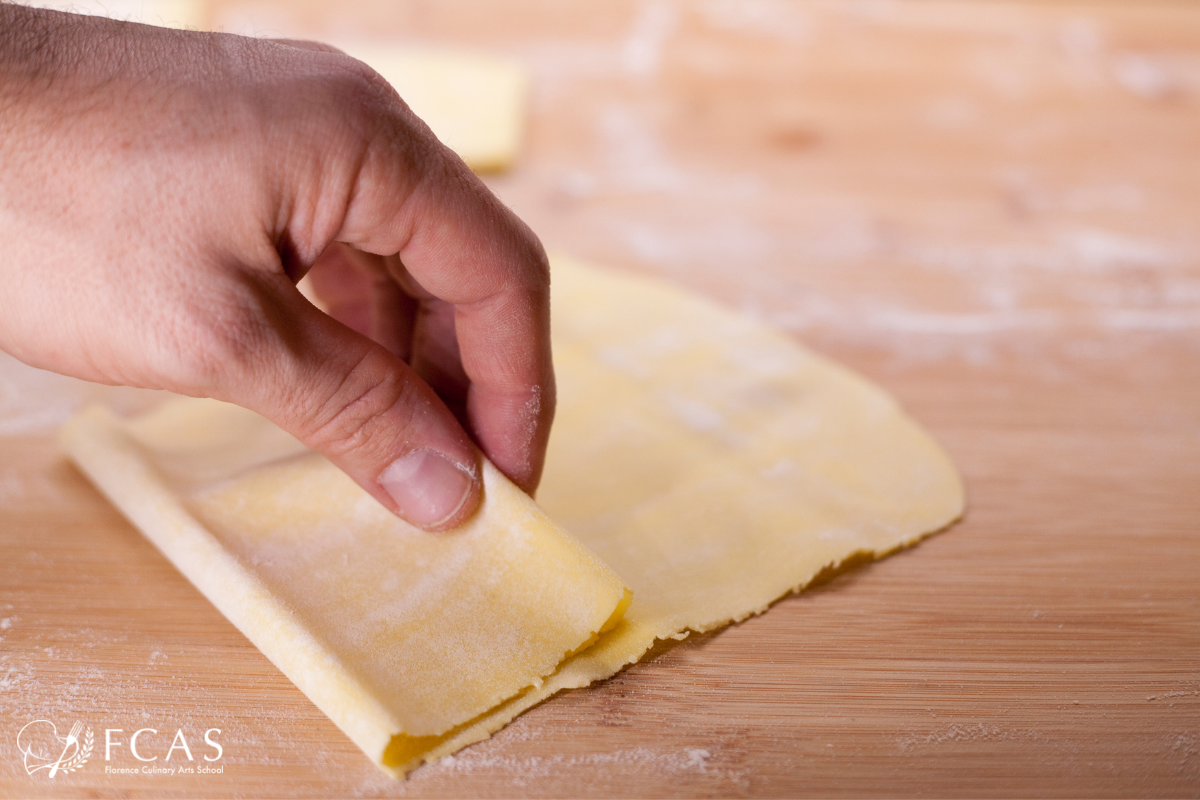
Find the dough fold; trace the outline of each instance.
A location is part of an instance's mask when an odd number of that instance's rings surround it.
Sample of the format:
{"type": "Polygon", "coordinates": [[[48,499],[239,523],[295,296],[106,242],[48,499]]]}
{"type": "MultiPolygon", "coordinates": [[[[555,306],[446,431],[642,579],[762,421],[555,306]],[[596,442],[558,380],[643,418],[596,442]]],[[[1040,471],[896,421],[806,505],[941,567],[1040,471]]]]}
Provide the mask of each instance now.
{"type": "Polygon", "coordinates": [[[535,688],[564,660],[614,625],[628,604],[628,590],[609,568],[562,530],[488,462],[484,463],[484,497],[478,512],[456,531],[430,535],[394,517],[333,465],[257,415],[217,401],[180,398],[126,422],[97,407],[83,413],[63,428],[62,442],[82,469],[194,585],[378,764],[400,776],[417,764],[430,745],[502,702],[535,688]]]}
{"type": "Polygon", "coordinates": [[[950,525],[963,514],[965,496],[960,476],[942,449],[881,389],[758,322],[658,280],[594,268],[560,255],[552,258],[554,358],[559,379],[559,407],[538,503],[622,576],[634,593],[622,622],[589,649],[569,659],[540,686],[506,702],[431,748],[425,759],[434,760],[483,739],[526,710],[557,693],[609,677],[643,656],[656,641],[710,631],[765,611],[772,603],[829,573],[886,556],[950,525]]]}
{"type": "Polygon", "coordinates": [[[103,490],[229,618],[377,763],[397,775],[483,739],[525,710],[558,692],[608,677],[641,657],[657,641],[715,629],[766,610],[770,604],[835,569],[884,556],[952,523],[964,510],[963,484],[947,456],[881,389],[758,322],[656,280],[599,270],[560,256],[552,258],[554,353],[559,385],[558,413],[539,501],[570,537],[488,465],[484,508],[463,531],[432,537],[398,522],[327,462],[249,412],[210,401],[178,400],[129,423],[92,409],[68,425],[62,438],[70,454],[103,490]]]}

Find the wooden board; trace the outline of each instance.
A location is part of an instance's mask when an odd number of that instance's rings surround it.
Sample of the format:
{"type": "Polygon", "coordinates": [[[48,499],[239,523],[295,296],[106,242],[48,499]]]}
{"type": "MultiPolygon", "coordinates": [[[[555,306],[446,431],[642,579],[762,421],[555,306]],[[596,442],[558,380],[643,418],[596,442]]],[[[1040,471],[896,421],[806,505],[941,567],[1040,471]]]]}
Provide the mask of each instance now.
{"type": "MultiPolygon", "coordinates": [[[[971,503],[964,523],[911,551],[836,579],[726,632],[682,643],[598,686],[547,702],[491,739],[397,783],[383,776],[60,457],[47,432],[71,403],[33,399],[73,392],[61,384],[14,387],[8,366],[0,377],[0,547],[0,796],[14,796],[1195,796],[1200,793],[1200,19],[1200,8],[1187,3],[599,3],[583,14],[569,4],[455,2],[261,3],[208,5],[209,23],[229,29],[341,38],[386,36],[475,47],[526,59],[536,74],[531,131],[520,167],[490,183],[554,247],[602,262],[664,275],[774,323],[885,385],[948,447],[966,476],[971,503]],[[147,727],[144,752],[162,756],[179,728],[201,759],[204,730],[221,728],[221,774],[106,776],[101,741],[89,765],[53,779],[25,776],[14,739],[21,726],[38,717],[132,731],[147,727]]],[[[108,765],[131,766],[126,738],[108,765]]]]}

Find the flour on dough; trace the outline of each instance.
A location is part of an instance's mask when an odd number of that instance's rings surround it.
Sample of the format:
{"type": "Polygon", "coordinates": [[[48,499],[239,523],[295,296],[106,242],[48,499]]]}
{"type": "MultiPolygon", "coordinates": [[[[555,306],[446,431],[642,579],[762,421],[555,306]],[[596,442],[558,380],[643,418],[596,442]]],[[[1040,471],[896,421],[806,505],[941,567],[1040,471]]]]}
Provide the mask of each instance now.
{"type": "Polygon", "coordinates": [[[569,660],[541,686],[506,703],[432,748],[426,758],[431,761],[481,740],[525,710],[559,692],[605,678],[641,657],[656,640],[709,631],[761,612],[783,595],[801,590],[826,569],[885,556],[951,524],[963,513],[964,493],[958,473],[942,449],[880,388],[757,322],[660,281],[593,268],[561,256],[552,258],[553,332],[560,401],[538,503],[622,576],[634,598],[621,623],[591,648],[569,660]]]}
{"type": "MultiPolygon", "coordinates": [[[[283,670],[375,759],[399,773],[483,739],[525,710],[560,691],[601,680],[640,658],[656,640],[715,629],[763,611],[779,597],[801,589],[827,568],[886,555],[950,524],[961,514],[965,497],[957,472],[942,450],[881,389],[761,324],[659,281],[595,269],[559,256],[552,260],[554,354],[559,384],[558,413],[539,499],[545,510],[621,578],[568,547],[506,567],[539,583],[522,597],[538,613],[503,616],[502,643],[475,640],[472,609],[486,615],[497,603],[480,581],[502,550],[470,549],[403,578],[376,563],[385,549],[421,563],[436,537],[403,529],[332,466],[249,413],[205,401],[182,400],[157,415],[127,425],[85,416],[67,429],[66,446],[100,486],[169,555],[171,538],[212,544],[200,568],[185,554],[172,559],[230,617],[277,663],[281,638],[297,667],[283,670]],[[447,680],[434,685],[398,728],[413,735],[392,740],[398,696],[412,680],[432,681],[421,660],[451,658],[463,643],[497,649],[543,636],[543,626],[561,626],[578,636],[607,618],[616,625],[576,656],[527,669],[522,675],[547,675],[515,691],[509,671],[492,665],[472,675],[478,690],[447,680]],[[406,642],[414,651],[395,655],[406,671],[390,672],[364,662],[364,645],[388,640],[405,620],[417,619],[444,596],[465,602],[448,625],[424,624],[406,642]],[[220,594],[225,569],[251,571],[270,611],[259,611],[257,594],[232,603],[220,594]],[[336,574],[342,559],[358,568],[359,586],[339,589],[336,574]],[[318,586],[325,607],[313,610],[289,582],[318,586]],[[347,674],[331,684],[317,653],[336,660],[347,674]],[[262,623],[295,623],[286,635],[265,639],[262,623]],[[566,579],[589,579],[587,592],[572,598],[566,579]],[[190,526],[154,508],[182,506],[190,526]],[[632,602],[617,621],[624,583],[634,592],[632,602]]],[[[514,518],[501,542],[520,541],[520,522],[514,518]]]]}
{"type": "Polygon", "coordinates": [[[628,592],[614,572],[556,525],[526,496],[485,460],[483,498],[479,511],[456,531],[433,535],[401,522],[329,462],[252,412],[216,401],[178,398],[143,416],[124,422],[102,408],[89,409],[66,425],[60,438],[76,462],[143,533],[261,650],[379,765],[399,775],[418,765],[429,744],[511,698],[535,689],[571,653],[579,652],[616,623],[628,603],[628,592]]]}

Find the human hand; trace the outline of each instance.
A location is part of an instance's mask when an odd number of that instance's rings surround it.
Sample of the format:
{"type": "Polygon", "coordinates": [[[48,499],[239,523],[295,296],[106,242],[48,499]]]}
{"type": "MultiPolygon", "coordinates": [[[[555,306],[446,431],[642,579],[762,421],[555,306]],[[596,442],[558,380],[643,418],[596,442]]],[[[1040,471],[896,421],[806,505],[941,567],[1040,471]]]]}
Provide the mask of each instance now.
{"type": "Polygon", "coordinates": [[[214,397],[254,409],[329,458],[393,512],[430,531],[453,527],[470,515],[481,497],[477,457],[471,438],[517,484],[531,493],[540,477],[555,399],[549,340],[549,269],[540,243],[365,65],[339,53],[226,35],[177,31],[0,4],[0,233],[9,249],[0,266],[0,347],[29,364],[93,381],[214,397]],[[310,268],[329,315],[309,303],[294,285],[310,268]]]}

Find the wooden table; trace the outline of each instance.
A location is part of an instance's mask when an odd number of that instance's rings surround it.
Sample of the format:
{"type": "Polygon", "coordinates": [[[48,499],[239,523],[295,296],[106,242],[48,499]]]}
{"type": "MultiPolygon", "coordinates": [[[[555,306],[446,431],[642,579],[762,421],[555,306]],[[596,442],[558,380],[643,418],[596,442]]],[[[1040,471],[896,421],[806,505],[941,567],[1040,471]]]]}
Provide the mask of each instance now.
{"type": "Polygon", "coordinates": [[[965,474],[971,502],[965,522],[913,550],[846,575],[725,632],[685,642],[603,684],[546,702],[488,741],[397,783],[383,775],[64,461],[48,433],[83,390],[49,380],[0,387],[0,623],[0,795],[9,796],[1113,796],[1198,796],[1200,781],[1200,7],[1190,3],[662,2],[592,4],[447,2],[274,3],[245,6],[224,0],[210,4],[210,23],[230,29],[332,38],[384,36],[473,47],[523,58],[536,74],[528,145],[518,168],[489,182],[554,248],[622,267],[662,274],[771,322],[889,387],[950,451],[965,474]],[[162,754],[180,728],[200,758],[204,730],[221,728],[222,774],[105,776],[101,741],[89,766],[51,781],[26,777],[13,738],[23,723],[42,717],[131,731],[151,727],[143,749],[162,754]]]}

